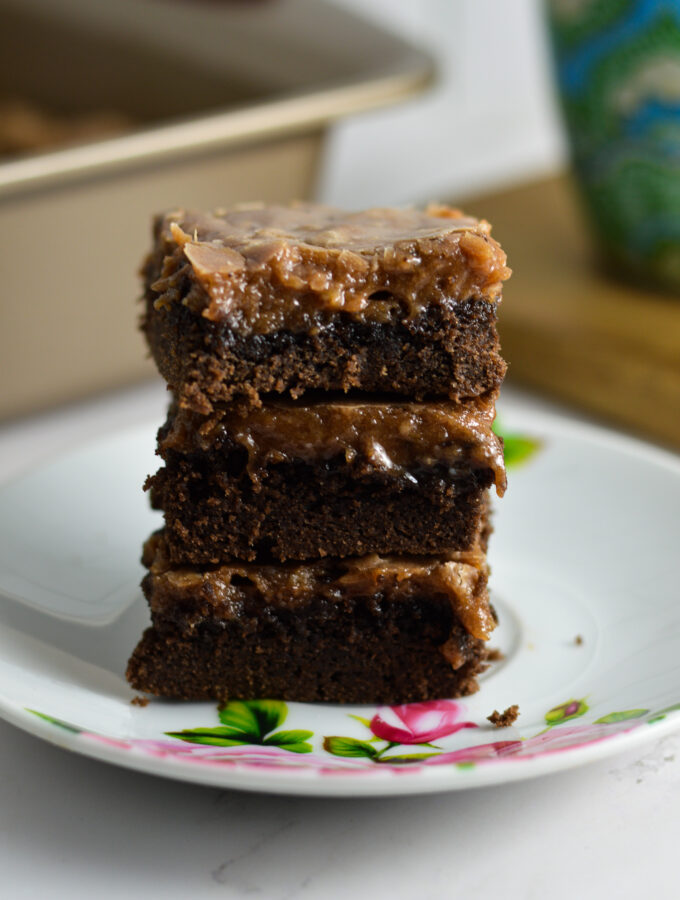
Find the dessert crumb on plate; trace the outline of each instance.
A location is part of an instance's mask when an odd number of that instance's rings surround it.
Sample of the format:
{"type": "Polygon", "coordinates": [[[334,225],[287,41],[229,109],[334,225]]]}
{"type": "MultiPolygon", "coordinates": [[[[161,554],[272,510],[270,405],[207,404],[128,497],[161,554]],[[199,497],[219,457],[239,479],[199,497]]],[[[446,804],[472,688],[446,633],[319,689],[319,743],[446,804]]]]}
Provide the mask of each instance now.
{"type": "Polygon", "coordinates": [[[503,713],[499,713],[496,709],[487,719],[497,728],[505,728],[513,725],[519,716],[519,706],[515,704],[505,709],[503,713]]]}

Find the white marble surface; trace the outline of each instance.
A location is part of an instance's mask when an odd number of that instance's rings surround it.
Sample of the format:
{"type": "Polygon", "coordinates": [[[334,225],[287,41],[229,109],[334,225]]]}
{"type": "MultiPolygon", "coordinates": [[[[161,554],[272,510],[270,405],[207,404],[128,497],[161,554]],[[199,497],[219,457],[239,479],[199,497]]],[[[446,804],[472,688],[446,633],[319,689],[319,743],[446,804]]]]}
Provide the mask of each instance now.
{"type": "MultiPolygon", "coordinates": [[[[533,898],[677,898],[676,853],[680,830],[675,791],[680,791],[680,734],[601,762],[528,782],[445,795],[382,800],[345,800],[278,798],[185,785],[124,770],[59,750],[0,721],[0,896],[9,898],[120,897],[185,898],[189,897],[333,898],[533,898]]],[[[0,475],[3,480],[48,456],[126,425],[162,418],[165,399],[163,388],[156,383],[0,427],[0,475]]],[[[513,393],[515,402],[536,403],[531,397],[513,393]]]]}

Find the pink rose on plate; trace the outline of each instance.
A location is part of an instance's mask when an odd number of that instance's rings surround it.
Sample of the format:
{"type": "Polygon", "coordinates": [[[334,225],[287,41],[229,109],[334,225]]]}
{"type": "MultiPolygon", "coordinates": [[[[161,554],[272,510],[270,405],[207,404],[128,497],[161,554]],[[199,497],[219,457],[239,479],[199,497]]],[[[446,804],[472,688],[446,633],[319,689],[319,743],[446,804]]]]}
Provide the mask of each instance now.
{"type": "Polygon", "coordinates": [[[425,744],[447,735],[451,735],[464,728],[476,728],[475,723],[460,720],[465,708],[461,704],[450,700],[431,701],[380,708],[370,723],[370,729],[375,736],[396,744],[425,744]]]}

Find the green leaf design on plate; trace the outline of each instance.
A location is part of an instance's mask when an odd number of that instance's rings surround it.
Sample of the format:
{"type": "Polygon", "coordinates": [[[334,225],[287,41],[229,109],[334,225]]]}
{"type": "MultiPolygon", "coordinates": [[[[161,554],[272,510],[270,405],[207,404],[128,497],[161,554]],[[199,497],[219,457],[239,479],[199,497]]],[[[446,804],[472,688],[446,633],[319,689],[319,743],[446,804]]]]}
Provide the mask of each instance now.
{"type": "Polygon", "coordinates": [[[503,439],[504,453],[505,464],[507,468],[518,466],[528,461],[541,447],[541,441],[526,435],[515,434],[505,431],[498,419],[494,422],[493,430],[497,435],[503,439]]]}
{"type": "Polygon", "coordinates": [[[313,732],[302,730],[284,730],[271,735],[264,740],[263,744],[269,746],[278,746],[291,752],[304,753],[311,752],[313,747],[306,741],[313,736],[313,732]]]}
{"type": "Polygon", "coordinates": [[[416,754],[401,754],[381,757],[374,760],[378,763],[383,763],[406,764],[418,762],[441,754],[437,753],[418,753],[416,754]]]}
{"type": "Polygon", "coordinates": [[[350,737],[334,736],[324,738],[323,746],[326,751],[336,756],[349,757],[362,757],[372,759],[376,756],[378,751],[369,742],[356,739],[350,737]]]}
{"type": "Polygon", "coordinates": [[[216,727],[212,728],[202,728],[188,729],[178,732],[166,732],[167,736],[172,737],[190,743],[215,746],[222,746],[226,747],[254,743],[248,736],[240,736],[231,729],[222,727],[216,727]]]}
{"type": "Polygon", "coordinates": [[[71,724],[63,720],[53,717],[49,715],[30,708],[25,708],[26,711],[49,723],[72,733],[78,734],[82,732],[82,729],[71,724]]]}
{"type": "Polygon", "coordinates": [[[650,711],[647,709],[633,709],[624,711],[614,712],[599,718],[594,721],[594,724],[611,724],[623,721],[635,719],[645,715],[650,711]]]}
{"type": "Polygon", "coordinates": [[[680,710],[680,703],[677,703],[670,706],[664,708],[656,712],[652,718],[648,719],[648,724],[663,720],[668,713],[680,710]]]}
{"type": "Polygon", "coordinates": [[[545,721],[550,727],[582,716],[590,709],[584,699],[577,700],[571,699],[564,703],[554,707],[545,714],[545,721]]]}
{"type": "Polygon", "coordinates": [[[212,727],[185,729],[178,732],[166,732],[167,736],[191,743],[206,745],[227,747],[243,745],[275,746],[290,752],[307,753],[312,751],[312,746],[306,741],[313,736],[313,732],[301,730],[285,730],[271,734],[272,730],[285,721],[288,712],[286,704],[281,701],[261,700],[231,701],[218,709],[218,714],[222,725],[212,727]]]}
{"type": "Polygon", "coordinates": [[[287,706],[283,701],[269,700],[251,700],[249,701],[230,701],[218,710],[219,718],[223,725],[243,735],[252,738],[254,743],[258,743],[268,734],[284,722],[287,716],[287,706]]]}
{"type": "Polygon", "coordinates": [[[286,743],[278,745],[280,749],[290,752],[303,754],[304,753],[309,753],[313,751],[312,745],[306,742],[296,742],[294,743],[286,743]]]}
{"type": "Polygon", "coordinates": [[[504,456],[507,468],[517,466],[529,460],[540,448],[540,442],[529,438],[515,435],[509,435],[504,441],[504,456]]]}

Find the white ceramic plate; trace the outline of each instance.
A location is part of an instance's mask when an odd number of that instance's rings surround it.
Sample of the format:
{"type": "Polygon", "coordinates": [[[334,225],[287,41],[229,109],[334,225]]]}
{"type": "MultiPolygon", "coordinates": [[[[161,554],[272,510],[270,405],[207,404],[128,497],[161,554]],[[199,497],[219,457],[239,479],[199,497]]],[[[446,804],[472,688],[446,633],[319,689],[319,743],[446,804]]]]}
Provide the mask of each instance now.
{"type": "MultiPolygon", "coordinates": [[[[206,784],[274,792],[325,795],[388,795],[457,789],[525,778],[577,765],[655,738],[680,725],[680,614],[677,555],[680,538],[680,464],[677,458],[636,442],[544,414],[508,410],[503,414],[505,433],[529,435],[542,446],[510,472],[510,488],[497,508],[491,554],[493,599],[502,621],[493,642],[506,656],[483,676],[481,692],[468,699],[390,708],[329,706],[268,702],[230,705],[220,713],[215,705],[156,701],[136,707],[123,676],[127,658],[149,618],[137,585],[143,572],[137,560],[143,540],[158,522],[139,489],[145,475],[154,469],[154,424],[94,442],[1,489],[0,494],[0,714],[21,728],[61,746],[133,769],[206,784]],[[516,703],[521,715],[512,728],[492,729],[485,717],[516,703]]],[[[509,450],[522,451],[522,445],[510,440],[509,450]]]]}

